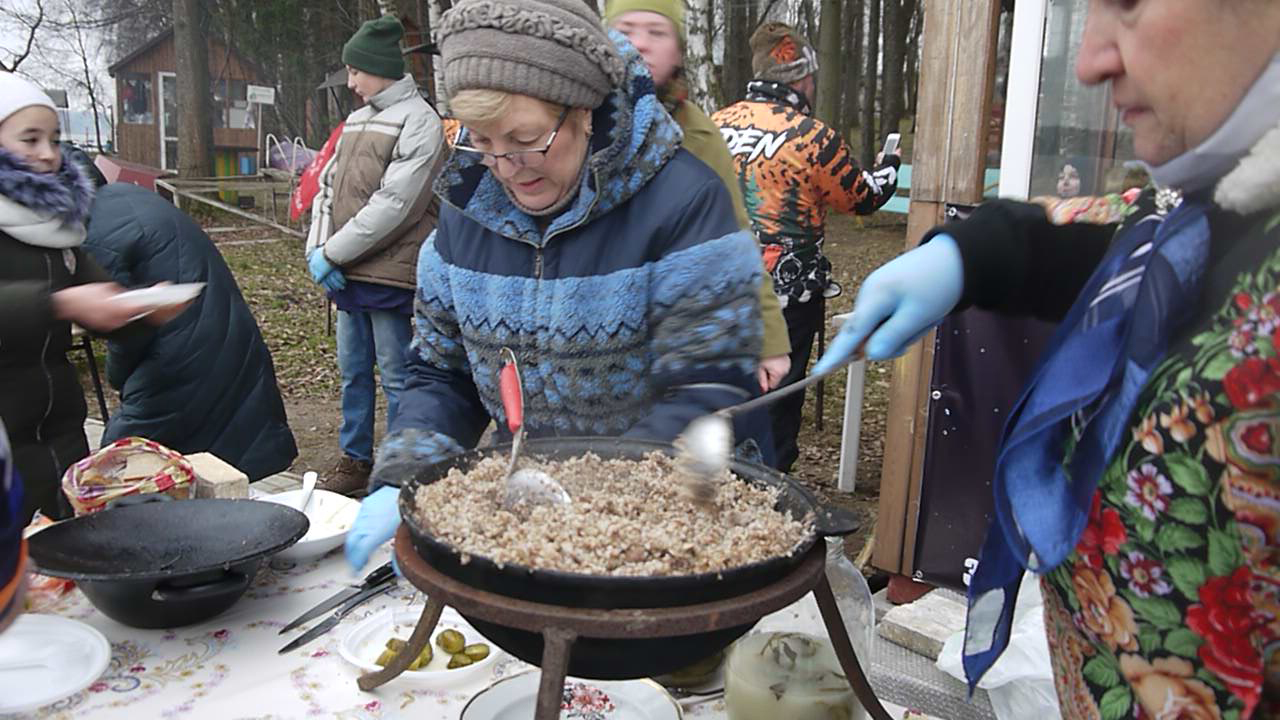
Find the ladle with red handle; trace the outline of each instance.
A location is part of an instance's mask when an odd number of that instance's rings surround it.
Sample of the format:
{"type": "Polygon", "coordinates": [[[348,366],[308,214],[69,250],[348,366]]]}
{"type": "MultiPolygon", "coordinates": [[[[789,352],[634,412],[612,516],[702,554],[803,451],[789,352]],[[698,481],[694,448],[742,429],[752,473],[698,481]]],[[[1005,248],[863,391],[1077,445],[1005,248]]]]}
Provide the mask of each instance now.
{"type": "Polygon", "coordinates": [[[499,388],[508,427],[513,436],[511,458],[507,469],[502,501],[503,508],[511,510],[522,504],[560,505],[571,503],[571,498],[561,485],[545,472],[532,468],[516,469],[525,434],[524,423],[524,401],[523,386],[515,353],[509,348],[504,347],[501,352],[504,363],[499,379],[499,388]]]}

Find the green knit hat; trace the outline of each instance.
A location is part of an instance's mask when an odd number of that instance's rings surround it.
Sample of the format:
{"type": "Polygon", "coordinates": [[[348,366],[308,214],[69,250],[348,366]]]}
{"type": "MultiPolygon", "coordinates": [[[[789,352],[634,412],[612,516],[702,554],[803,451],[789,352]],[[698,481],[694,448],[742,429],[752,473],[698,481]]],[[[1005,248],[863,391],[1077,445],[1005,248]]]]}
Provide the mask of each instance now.
{"type": "Polygon", "coordinates": [[[399,43],[404,33],[404,28],[398,19],[390,14],[365,22],[347,42],[344,46],[342,56],[343,63],[358,70],[381,77],[398,80],[405,75],[405,66],[399,43]]]}
{"type": "Polygon", "coordinates": [[[671,20],[675,26],[677,34],[683,47],[685,35],[685,6],[683,0],[608,0],[605,12],[605,20],[607,25],[612,25],[617,18],[626,13],[636,11],[645,11],[659,14],[671,20]]]}

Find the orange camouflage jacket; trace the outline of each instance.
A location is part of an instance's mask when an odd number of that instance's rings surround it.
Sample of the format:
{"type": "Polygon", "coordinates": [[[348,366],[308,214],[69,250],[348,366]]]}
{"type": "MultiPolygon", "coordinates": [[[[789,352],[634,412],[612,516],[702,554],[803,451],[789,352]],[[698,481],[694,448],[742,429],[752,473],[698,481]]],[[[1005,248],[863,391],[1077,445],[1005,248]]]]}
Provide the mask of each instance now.
{"type": "Polygon", "coordinates": [[[736,165],[749,214],[762,247],[766,266],[785,305],[789,302],[806,302],[819,294],[831,297],[840,292],[830,278],[831,263],[821,254],[827,213],[831,210],[869,215],[891,198],[896,190],[898,157],[891,157],[873,171],[862,170],[839,133],[810,115],[808,102],[788,85],[758,80],[749,84],[746,99],[717,112],[711,117],[720,128],[736,165]]]}

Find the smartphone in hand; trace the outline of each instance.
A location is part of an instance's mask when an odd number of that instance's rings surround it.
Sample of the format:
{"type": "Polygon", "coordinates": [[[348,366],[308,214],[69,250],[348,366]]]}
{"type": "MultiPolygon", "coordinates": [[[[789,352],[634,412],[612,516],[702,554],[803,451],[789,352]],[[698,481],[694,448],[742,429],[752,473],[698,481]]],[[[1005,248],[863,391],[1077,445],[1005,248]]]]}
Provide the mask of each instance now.
{"type": "Polygon", "coordinates": [[[897,154],[900,140],[900,133],[889,133],[886,138],[884,145],[881,152],[881,157],[887,157],[891,155],[897,154]]]}

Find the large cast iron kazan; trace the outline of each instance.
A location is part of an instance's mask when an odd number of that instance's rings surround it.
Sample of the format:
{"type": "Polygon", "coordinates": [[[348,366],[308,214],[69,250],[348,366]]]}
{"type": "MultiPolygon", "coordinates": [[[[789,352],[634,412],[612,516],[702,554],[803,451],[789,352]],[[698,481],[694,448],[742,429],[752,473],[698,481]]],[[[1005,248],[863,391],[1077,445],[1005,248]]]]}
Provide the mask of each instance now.
{"type": "MultiPolygon", "coordinates": [[[[809,549],[824,537],[846,535],[856,531],[859,523],[851,511],[824,506],[807,490],[775,470],[751,463],[734,461],[729,469],[738,477],[755,485],[782,488],[776,507],[796,518],[813,517],[815,531],[789,554],[718,573],[676,576],[626,577],[602,576],[537,569],[514,564],[499,566],[488,558],[472,555],[465,565],[459,550],[435,538],[415,517],[415,490],[446,476],[451,469],[467,470],[483,458],[509,452],[509,445],[468,452],[420,469],[400,490],[400,512],[410,532],[415,550],[437,571],[481,590],[532,602],[579,608],[665,608],[699,604],[741,596],[780,580],[796,567],[809,549]]],[[[750,624],[719,631],[667,638],[638,638],[621,641],[581,637],[573,644],[569,675],[599,679],[637,678],[670,672],[718,651],[749,630],[750,624]]],[[[551,460],[569,459],[590,452],[607,459],[617,458],[639,460],[655,450],[675,455],[671,444],[613,438],[553,438],[527,441],[528,454],[551,460]]],[[[539,664],[542,654],[543,636],[468,617],[469,621],[491,641],[527,663],[539,664]]],[[[465,617],[467,608],[456,608],[465,617]]]]}

